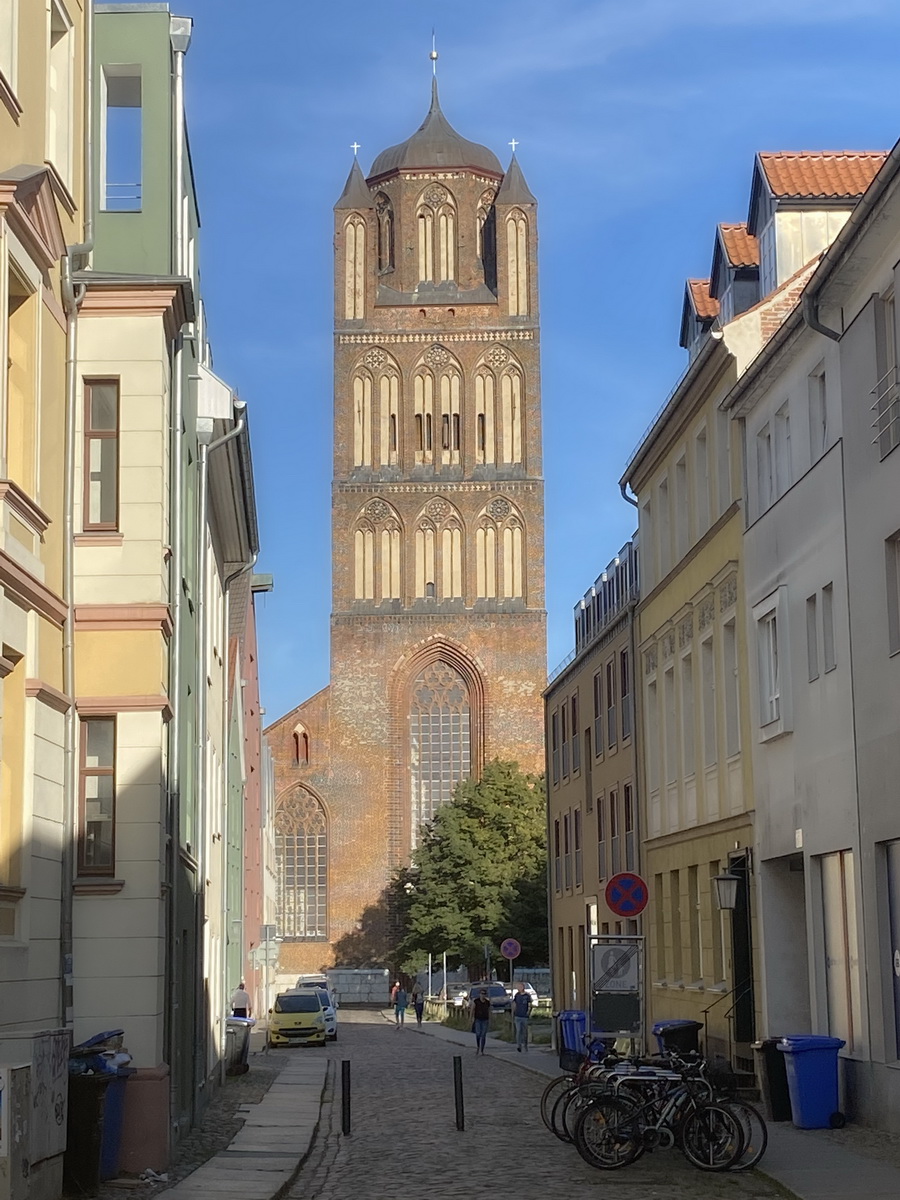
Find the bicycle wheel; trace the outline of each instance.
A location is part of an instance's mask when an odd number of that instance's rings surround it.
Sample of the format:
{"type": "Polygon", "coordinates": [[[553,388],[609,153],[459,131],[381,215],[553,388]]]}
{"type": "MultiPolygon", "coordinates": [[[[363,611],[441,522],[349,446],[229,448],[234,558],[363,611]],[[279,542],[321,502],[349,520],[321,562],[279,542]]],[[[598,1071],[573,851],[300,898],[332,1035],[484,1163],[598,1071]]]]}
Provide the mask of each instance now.
{"type": "Polygon", "coordinates": [[[630,1105],[612,1096],[594,1097],[579,1113],[575,1127],[574,1143],[580,1155],[589,1165],[608,1170],[621,1168],[633,1162],[641,1150],[639,1119],[630,1105]]]}
{"type": "Polygon", "coordinates": [[[686,1117],[681,1127],[681,1148],[689,1162],[700,1170],[715,1171],[726,1171],[740,1159],[744,1149],[743,1134],[740,1121],[728,1108],[718,1104],[703,1104],[686,1117]]]}
{"type": "Polygon", "coordinates": [[[566,1128],[565,1117],[569,1104],[578,1091],[578,1087],[574,1086],[559,1095],[554,1103],[551,1114],[550,1129],[562,1142],[571,1142],[571,1136],[566,1128]]]}
{"type": "Polygon", "coordinates": [[[601,1083],[588,1081],[574,1088],[561,1099],[557,1120],[559,1129],[567,1135],[563,1140],[574,1141],[576,1123],[583,1108],[594,1100],[608,1094],[606,1087],[601,1083]]]}
{"type": "Polygon", "coordinates": [[[564,1094],[574,1086],[575,1081],[573,1076],[563,1075],[552,1080],[543,1091],[540,1102],[540,1110],[542,1121],[551,1132],[555,1132],[553,1128],[552,1119],[553,1107],[560,1096],[564,1094]]]}
{"type": "Polygon", "coordinates": [[[733,1113],[740,1123],[744,1146],[741,1156],[731,1169],[737,1171],[752,1169],[761,1159],[766,1150],[768,1137],[766,1122],[762,1115],[753,1105],[738,1099],[731,1099],[720,1103],[733,1113]]]}

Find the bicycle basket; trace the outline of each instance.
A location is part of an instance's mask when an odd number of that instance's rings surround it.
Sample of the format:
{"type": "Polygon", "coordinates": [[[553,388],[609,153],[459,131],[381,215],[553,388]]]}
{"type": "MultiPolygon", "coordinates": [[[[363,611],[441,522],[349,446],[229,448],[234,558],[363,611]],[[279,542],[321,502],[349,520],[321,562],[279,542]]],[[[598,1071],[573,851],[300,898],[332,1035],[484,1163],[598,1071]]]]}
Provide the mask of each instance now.
{"type": "Polygon", "coordinates": [[[575,1073],[580,1069],[583,1061],[583,1056],[580,1052],[565,1048],[561,1048],[559,1054],[559,1065],[561,1070],[568,1073],[575,1073]]]}

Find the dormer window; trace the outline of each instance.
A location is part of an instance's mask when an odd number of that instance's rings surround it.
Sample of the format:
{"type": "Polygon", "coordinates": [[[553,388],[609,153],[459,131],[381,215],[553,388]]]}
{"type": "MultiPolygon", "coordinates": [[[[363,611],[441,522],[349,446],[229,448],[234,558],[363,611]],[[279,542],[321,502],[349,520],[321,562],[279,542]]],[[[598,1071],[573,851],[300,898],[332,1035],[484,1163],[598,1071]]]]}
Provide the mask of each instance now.
{"type": "Polygon", "coordinates": [[[679,344],[687,350],[692,360],[698,353],[705,337],[719,313],[719,302],[710,296],[710,281],[705,279],[689,279],[686,283],[679,344]]]}
{"type": "Polygon", "coordinates": [[[759,299],[759,249],[756,238],[749,234],[746,224],[720,224],[717,230],[709,287],[710,296],[718,302],[721,322],[725,324],[755,305],[759,299]]]}

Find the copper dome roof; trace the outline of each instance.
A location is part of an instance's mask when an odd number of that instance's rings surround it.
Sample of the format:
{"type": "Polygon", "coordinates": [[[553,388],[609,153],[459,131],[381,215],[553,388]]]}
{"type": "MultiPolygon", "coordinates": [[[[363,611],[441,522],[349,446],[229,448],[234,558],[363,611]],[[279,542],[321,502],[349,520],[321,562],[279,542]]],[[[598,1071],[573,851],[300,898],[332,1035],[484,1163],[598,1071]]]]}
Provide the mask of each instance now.
{"type": "Polygon", "coordinates": [[[380,153],[374,161],[369,178],[379,176],[398,169],[433,168],[470,168],[487,172],[499,176],[503,174],[499,160],[488,148],[465,139],[452,128],[441,110],[436,79],[432,87],[432,99],[429,111],[419,129],[407,140],[380,153]]]}

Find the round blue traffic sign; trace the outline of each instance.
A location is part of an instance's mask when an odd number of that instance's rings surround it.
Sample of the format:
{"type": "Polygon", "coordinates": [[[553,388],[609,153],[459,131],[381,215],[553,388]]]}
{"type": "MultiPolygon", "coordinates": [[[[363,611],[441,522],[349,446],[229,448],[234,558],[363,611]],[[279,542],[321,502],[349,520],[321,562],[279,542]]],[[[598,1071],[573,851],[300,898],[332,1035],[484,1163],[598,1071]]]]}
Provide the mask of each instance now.
{"type": "Polygon", "coordinates": [[[612,912],[620,917],[633,918],[640,914],[648,903],[648,890],[646,882],[638,875],[632,872],[622,872],[613,876],[606,885],[605,896],[607,905],[612,912]]]}
{"type": "Polygon", "coordinates": [[[507,938],[502,942],[500,947],[501,953],[507,960],[513,960],[521,955],[521,947],[519,942],[513,938],[507,938]]]}

